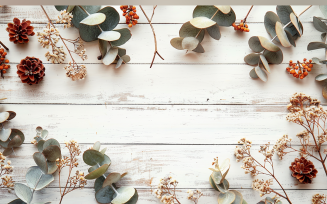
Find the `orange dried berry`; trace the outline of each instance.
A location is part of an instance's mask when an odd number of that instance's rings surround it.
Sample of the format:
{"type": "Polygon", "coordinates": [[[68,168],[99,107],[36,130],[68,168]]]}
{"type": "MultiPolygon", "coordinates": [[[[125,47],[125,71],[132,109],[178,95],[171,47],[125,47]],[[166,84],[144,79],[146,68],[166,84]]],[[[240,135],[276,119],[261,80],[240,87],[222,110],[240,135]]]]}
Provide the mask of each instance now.
{"type": "Polygon", "coordinates": [[[3,70],[2,73],[5,74],[6,72],[6,70],[3,70]]]}
{"type": "Polygon", "coordinates": [[[290,72],[291,74],[295,74],[295,70],[291,70],[290,72]]]}
{"type": "Polygon", "coordinates": [[[137,8],[134,6],[131,8],[134,10],[137,8]]]}
{"type": "Polygon", "coordinates": [[[128,24],[128,27],[132,27],[133,25],[132,24],[128,24]]]}
{"type": "Polygon", "coordinates": [[[5,63],[9,63],[9,60],[7,59],[6,58],[5,63]]]}
{"type": "Polygon", "coordinates": [[[310,72],[311,70],[311,68],[308,68],[307,71],[310,72]]]}
{"type": "Polygon", "coordinates": [[[10,68],[7,64],[6,66],[5,64],[4,69],[9,69],[10,68]]]}
{"type": "Polygon", "coordinates": [[[309,64],[309,67],[312,68],[313,66],[313,64],[309,64]]]}
{"type": "Polygon", "coordinates": [[[308,59],[304,58],[303,61],[306,61],[308,59]]]}
{"type": "Polygon", "coordinates": [[[308,72],[305,72],[303,73],[305,77],[306,76],[308,75],[308,72]]]}
{"type": "Polygon", "coordinates": [[[124,8],[123,4],[122,6],[121,4],[120,9],[123,10],[124,8]]]}
{"type": "Polygon", "coordinates": [[[309,61],[311,64],[312,60],[312,59],[310,59],[309,61]]]}
{"type": "Polygon", "coordinates": [[[303,79],[305,77],[302,75],[301,74],[300,79],[303,79]]]}
{"type": "Polygon", "coordinates": [[[245,27],[248,28],[248,26],[249,25],[245,24],[245,27]]]}

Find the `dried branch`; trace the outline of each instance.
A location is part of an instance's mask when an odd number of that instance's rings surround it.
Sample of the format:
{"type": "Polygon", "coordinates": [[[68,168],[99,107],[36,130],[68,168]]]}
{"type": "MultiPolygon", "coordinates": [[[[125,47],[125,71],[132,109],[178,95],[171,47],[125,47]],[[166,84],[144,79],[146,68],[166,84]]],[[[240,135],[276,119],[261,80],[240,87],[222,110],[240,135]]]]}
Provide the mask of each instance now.
{"type": "Polygon", "coordinates": [[[156,55],[157,55],[163,60],[165,59],[159,54],[157,46],[157,41],[155,31],[152,24],[152,19],[154,15],[155,10],[157,6],[157,5],[153,7],[153,10],[152,15],[150,20],[149,18],[145,12],[141,5],[138,7],[140,7],[142,11],[150,25],[153,33],[154,38],[155,48],[154,54],[150,67],[151,68],[154,62],[156,55]]]}

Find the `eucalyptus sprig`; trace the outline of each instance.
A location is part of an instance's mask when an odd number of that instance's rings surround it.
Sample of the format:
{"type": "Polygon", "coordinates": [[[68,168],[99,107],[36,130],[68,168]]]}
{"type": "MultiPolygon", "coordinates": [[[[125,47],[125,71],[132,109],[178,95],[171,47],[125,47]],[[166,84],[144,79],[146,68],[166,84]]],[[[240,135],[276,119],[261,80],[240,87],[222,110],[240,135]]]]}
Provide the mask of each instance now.
{"type": "Polygon", "coordinates": [[[95,192],[95,197],[97,202],[101,203],[124,204],[133,204],[137,203],[138,197],[138,193],[136,189],[132,187],[123,187],[117,188],[115,184],[128,173],[119,174],[121,173],[113,172],[106,174],[106,173],[111,163],[110,157],[105,154],[106,148],[100,150],[101,145],[100,142],[95,142],[92,148],[86,150],[83,154],[83,160],[87,165],[92,166],[88,170],[89,174],[86,175],[85,178],[91,180],[96,179],[94,184],[95,192]]]}
{"type": "Polygon", "coordinates": [[[75,27],[79,29],[79,32],[81,39],[87,42],[98,40],[99,44],[99,48],[101,55],[97,58],[100,60],[102,59],[103,64],[109,65],[116,62],[116,68],[119,68],[123,63],[127,63],[130,61],[130,57],[126,54],[126,50],[122,48],[118,47],[126,43],[131,37],[131,33],[129,29],[125,28],[119,29],[115,29],[119,22],[120,18],[119,14],[115,8],[109,6],[101,8],[101,6],[90,6],[71,5],[67,6],[55,6],[58,11],[65,10],[73,15],[72,23],[75,27]]]}
{"type": "Polygon", "coordinates": [[[0,112],[0,146],[4,148],[5,148],[2,155],[7,156],[14,152],[14,148],[18,147],[22,145],[25,139],[25,137],[23,133],[19,130],[18,129],[4,128],[4,124],[9,121],[16,117],[16,113],[12,111],[6,111],[4,112],[0,112]]]}
{"type": "Polygon", "coordinates": [[[299,20],[299,16],[300,16],[312,6],[308,7],[297,16],[290,5],[278,5],[276,9],[277,10],[277,14],[269,10],[265,15],[264,19],[264,23],[266,30],[272,39],[270,40],[264,37],[260,36],[254,36],[250,38],[248,42],[251,49],[255,52],[245,56],[244,60],[247,64],[255,66],[249,73],[251,78],[256,79],[258,78],[265,82],[269,79],[267,73],[270,73],[269,63],[274,64],[278,64],[282,63],[283,59],[283,54],[281,49],[276,45],[272,43],[274,40],[280,43],[283,47],[287,47],[296,46],[295,41],[297,38],[302,36],[303,32],[303,28],[302,24],[299,20]]]}
{"type": "Polygon", "coordinates": [[[219,40],[221,37],[219,26],[223,26],[227,27],[232,26],[236,19],[236,16],[233,10],[230,6],[215,6],[211,5],[209,6],[196,6],[193,12],[193,19],[183,24],[179,32],[180,37],[174,38],[170,41],[171,45],[175,48],[179,50],[189,50],[200,53],[205,53],[204,49],[201,44],[206,30],[211,37],[216,40],[219,40]]]}
{"type": "MultiPolygon", "coordinates": [[[[321,42],[310,42],[307,47],[308,52],[309,51],[319,49],[325,49],[325,59],[320,59],[316,57],[312,59],[314,63],[319,64],[325,64],[327,65],[327,27],[326,23],[327,19],[327,6],[325,5],[320,5],[319,7],[325,18],[313,16],[313,22],[315,29],[322,33],[321,36],[321,42]]],[[[327,74],[320,74],[315,77],[316,81],[326,81],[327,77],[327,74]]],[[[323,97],[327,100],[327,87],[326,83],[323,87],[322,92],[323,97]]]]}
{"type": "Polygon", "coordinates": [[[212,172],[209,178],[209,182],[212,187],[213,188],[217,191],[221,193],[218,194],[218,204],[232,204],[236,203],[243,204],[247,204],[247,202],[243,199],[243,195],[238,191],[234,190],[229,190],[229,183],[225,178],[227,175],[229,171],[230,167],[230,160],[228,159],[224,160],[220,165],[218,162],[218,157],[216,157],[213,162],[214,168],[209,168],[212,172]]]}

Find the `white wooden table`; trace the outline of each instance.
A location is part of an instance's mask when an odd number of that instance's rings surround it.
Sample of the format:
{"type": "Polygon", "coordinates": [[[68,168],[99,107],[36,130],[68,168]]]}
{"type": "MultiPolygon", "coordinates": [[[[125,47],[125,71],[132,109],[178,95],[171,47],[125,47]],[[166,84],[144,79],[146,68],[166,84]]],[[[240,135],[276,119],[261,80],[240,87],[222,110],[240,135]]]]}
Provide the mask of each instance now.
{"type": "MultiPolygon", "coordinates": [[[[316,66],[306,79],[299,80],[284,72],[289,60],[317,57],[324,57],[324,51],[306,51],[307,44],[312,41],[320,41],[320,33],[313,28],[312,19],[313,15],[322,16],[318,6],[314,6],[300,17],[304,27],[304,36],[296,41],[297,48],[282,48],[284,55],[283,65],[271,65],[272,70],[267,83],[251,79],[248,74],[252,67],[245,64],[243,58],[252,51],[248,48],[248,38],[256,35],[269,37],[263,25],[264,14],[268,11],[276,11],[276,6],[255,6],[248,18],[249,33],[235,32],[232,27],[227,28],[221,27],[221,39],[217,42],[206,35],[203,44],[205,54],[187,53],[174,49],[170,44],[170,39],[177,37],[181,25],[191,19],[194,6],[158,6],[153,21],[158,40],[159,51],[165,60],[156,59],[153,68],[149,68],[154,48],[152,32],[139,8],[140,23],[131,29],[133,35],[130,41],[123,46],[131,57],[131,62],[115,70],[114,65],[106,66],[96,59],[99,53],[97,42],[86,43],[86,48],[89,59],[85,63],[88,69],[88,74],[85,80],[74,82],[65,76],[63,65],[49,64],[44,57],[46,50],[39,46],[36,36],[30,37],[30,42],[25,45],[16,45],[10,42],[5,27],[15,17],[31,20],[36,32],[44,28],[47,21],[39,6],[7,6],[0,9],[0,39],[11,49],[7,56],[12,66],[6,75],[4,80],[0,80],[0,98],[7,97],[0,107],[1,111],[13,110],[17,113],[16,118],[9,123],[10,127],[21,129],[26,137],[25,143],[10,158],[15,169],[14,180],[24,182],[24,176],[28,167],[34,165],[32,154],[38,150],[30,143],[35,135],[35,127],[40,126],[50,131],[49,137],[53,137],[62,143],[71,139],[78,140],[83,151],[99,140],[108,148],[107,153],[112,161],[109,171],[130,172],[119,184],[137,187],[140,204],[160,203],[150,191],[156,187],[160,178],[169,174],[179,181],[178,196],[183,204],[191,203],[187,198],[186,190],[198,188],[204,192],[204,197],[200,199],[200,204],[217,203],[217,193],[210,186],[208,181],[212,159],[217,156],[221,159],[230,158],[232,167],[227,177],[232,189],[240,190],[249,204],[254,204],[260,200],[258,193],[251,189],[252,178],[240,168],[241,163],[236,163],[233,153],[235,145],[240,138],[245,137],[253,141],[255,150],[262,144],[269,142],[273,143],[284,134],[288,134],[297,142],[295,134],[301,131],[300,127],[286,121],[286,106],[291,95],[296,92],[302,92],[318,98],[326,105],[326,101],[321,94],[322,83],[315,82],[314,77],[320,73],[326,73],[326,66],[316,66]],[[45,62],[46,76],[40,84],[31,86],[21,83],[16,73],[16,65],[27,56],[36,56],[45,62]]],[[[314,161],[319,172],[312,184],[302,185],[292,178],[288,167],[297,155],[293,154],[280,161],[276,157],[277,176],[286,189],[293,203],[309,203],[313,194],[327,192],[326,178],[320,164],[314,161]]],[[[75,191],[65,196],[63,203],[95,203],[93,184],[91,180],[85,189],[75,191]]],[[[57,204],[59,200],[58,175],[48,188],[35,193],[34,201],[50,201],[57,204]]],[[[8,193],[7,189],[0,189],[0,203],[6,203],[16,198],[14,192],[8,193]]],[[[250,6],[233,6],[238,23],[246,14],[250,6]]],[[[66,29],[59,25],[63,37],[76,38],[79,32],[74,28],[66,29]]],[[[44,6],[54,20],[58,14],[53,6],[44,6]]],[[[299,13],[307,6],[293,6],[295,12],[299,13]]],[[[87,168],[81,159],[80,169],[86,172],[87,168]]],[[[146,12],[151,13],[152,6],[144,6],[146,12]]],[[[123,16],[119,27],[126,27],[123,16]]]]}

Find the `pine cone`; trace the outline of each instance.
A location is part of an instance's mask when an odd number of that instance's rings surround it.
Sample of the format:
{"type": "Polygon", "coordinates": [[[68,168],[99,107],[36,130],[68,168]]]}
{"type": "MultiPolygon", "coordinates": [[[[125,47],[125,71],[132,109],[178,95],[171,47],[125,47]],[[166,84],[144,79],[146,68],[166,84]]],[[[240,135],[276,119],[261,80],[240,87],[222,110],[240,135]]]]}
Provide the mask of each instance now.
{"type": "Polygon", "coordinates": [[[20,20],[18,18],[14,18],[13,21],[13,23],[8,23],[8,27],[6,29],[9,33],[10,41],[16,43],[14,44],[21,43],[28,43],[29,41],[28,36],[32,36],[36,33],[33,32],[34,28],[35,27],[31,26],[30,27],[31,21],[24,19],[21,23],[20,20]]]}
{"type": "Polygon", "coordinates": [[[21,60],[20,64],[17,65],[17,69],[18,69],[17,73],[19,76],[22,82],[25,83],[30,84],[28,85],[37,84],[42,80],[45,75],[45,68],[43,64],[42,65],[42,61],[37,58],[31,57],[26,57],[26,58],[21,60]]]}
{"type": "Polygon", "coordinates": [[[294,177],[302,183],[304,184],[311,183],[312,179],[316,177],[316,175],[318,172],[317,170],[311,161],[306,159],[303,157],[299,158],[295,158],[294,162],[292,162],[290,167],[289,167],[292,172],[292,176],[294,177]]]}

